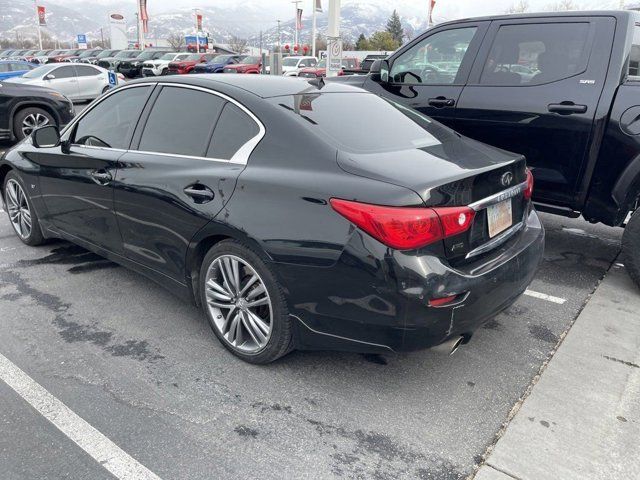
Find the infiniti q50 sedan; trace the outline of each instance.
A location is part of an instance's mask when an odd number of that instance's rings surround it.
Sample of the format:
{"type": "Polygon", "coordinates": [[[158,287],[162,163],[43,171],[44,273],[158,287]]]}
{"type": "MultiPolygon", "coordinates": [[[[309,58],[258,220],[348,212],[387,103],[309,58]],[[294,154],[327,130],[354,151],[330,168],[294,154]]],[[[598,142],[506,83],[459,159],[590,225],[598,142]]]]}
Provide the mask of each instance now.
{"type": "Polygon", "coordinates": [[[233,75],[216,77],[194,75],[135,81],[111,91],[91,104],[60,133],[52,126],[40,128],[0,160],[3,200],[16,234],[28,245],[37,245],[50,236],[66,239],[148,276],[184,298],[201,305],[217,338],[234,354],[251,363],[268,363],[294,349],[330,349],[366,352],[409,350],[438,346],[450,352],[469,340],[475,329],[514,302],[530,282],[543,254],[544,231],[530,201],[533,184],[523,158],[463,137],[411,109],[348,85],[301,82],[292,78],[233,75]]]}

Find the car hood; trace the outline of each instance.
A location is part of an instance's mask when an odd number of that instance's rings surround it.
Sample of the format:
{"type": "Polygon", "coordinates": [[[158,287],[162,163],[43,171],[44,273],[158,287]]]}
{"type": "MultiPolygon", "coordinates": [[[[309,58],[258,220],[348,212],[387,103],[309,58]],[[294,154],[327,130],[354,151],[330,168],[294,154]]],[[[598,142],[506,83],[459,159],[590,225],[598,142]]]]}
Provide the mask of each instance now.
{"type": "Polygon", "coordinates": [[[226,64],[222,63],[205,63],[203,64],[197,64],[196,67],[205,68],[214,68],[214,69],[218,68],[222,68],[226,66],[226,64]]]}
{"type": "Polygon", "coordinates": [[[13,78],[0,81],[0,94],[5,88],[8,94],[9,93],[23,96],[34,95],[42,97],[44,96],[54,101],[59,102],[63,100],[59,93],[52,89],[45,87],[24,82],[24,80],[29,80],[31,79],[13,78]]]}
{"type": "Polygon", "coordinates": [[[449,184],[515,163],[524,161],[524,156],[492,147],[460,135],[437,123],[434,129],[428,132],[435,138],[429,146],[407,150],[364,154],[340,151],[338,155],[338,163],[342,169],[352,174],[405,187],[415,191],[428,204],[433,201],[434,189],[449,184]]]}
{"type": "Polygon", "coordinates": [[[8,83],[25,84],[37,84],[35,85],[42,83],[43,81],[42,79],[34,78],[14,77],[3,81],[8,83]]]}

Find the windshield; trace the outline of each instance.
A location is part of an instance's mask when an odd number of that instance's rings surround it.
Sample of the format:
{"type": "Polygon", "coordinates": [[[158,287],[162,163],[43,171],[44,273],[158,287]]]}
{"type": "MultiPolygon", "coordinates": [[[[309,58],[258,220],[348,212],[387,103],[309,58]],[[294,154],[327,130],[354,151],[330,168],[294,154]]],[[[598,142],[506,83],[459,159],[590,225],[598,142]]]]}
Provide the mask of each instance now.
{"type": "Polygon", "coordinates": [[[26,73],[21,77],[25,78],[40,78],[47,74],[50,71],[59,66],[59,64],[54,64],[38,67],[26,73]]]}
{"type": "Polygon", "coordinates": [[[285,58],[282,63],[283,66],[297,66],[298,63],[300,59],[299,58],[287,57],[289,58],[285,58]]]}
{"type": "Polygon", "coordinates": [[[229,60],[228,59],[232,57],[231,55],[219,55],[215,57],[214,57],[212,61],[214,63],[225,63],[229,60]]]}
{"type": "Polygon", "coordinates": [[[199,61],[202,57],[202,55],[200,54],[192,54],[183,59],[183,60],[188,61],[199,61]]]}
{"type": "Polygon", "coordinates": [[[101,52],[95,57],[98,58],[103,58],[111,56],[117,51],[114,50],[106,50],[101,52]]]}
{"type": "Polygon", "coordinates": [[[113,58],[122,59],[127,58],[131,58],[136,55],[140,52],[135,50],[131,51],[129,50],[125,50],[120,52],[113,58]]]}
{"type": "Polygon", "coordinates": [[[174,53],[167,53],[160,57],[160,60],[173,60],[176,56],[176,54],[174,53]]]}
{"type": "Polygon", "coordinates": [[[95,56],[97,52],[95,51],[85,51],[79,55],[79,58],[85,58],[95,56]]]}
{"type": "Polygon", "coordinates": [[[326,58],[323,58],[317,65],[318,68],[326,68],[326,64],[327,62],[326,58]]]}
{"type": "Polygon", "coordinates": [[[246,64],[250,64],[254,65],[255,64],[259,64],[261,61],[261,57],[255,56],[248,56],[242,60],[242,63],[246,64]]]}
{"type": "Polygon", "coordinates": [[[158,52],[150,51],[145,51],[136,56],[136,59],[141,60],[146,60],[154,58],[152,57],[158,52]]]}

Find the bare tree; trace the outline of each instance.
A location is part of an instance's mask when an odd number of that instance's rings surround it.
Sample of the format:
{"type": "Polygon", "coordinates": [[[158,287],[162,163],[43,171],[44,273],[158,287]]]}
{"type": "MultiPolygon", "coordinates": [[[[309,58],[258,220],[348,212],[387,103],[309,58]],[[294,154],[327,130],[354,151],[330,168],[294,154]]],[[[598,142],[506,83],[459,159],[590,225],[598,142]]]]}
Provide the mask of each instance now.
{"type": "Polygon", "coordinates": [[[167,41],[173,50],[178,51],[180,51],[185,45],[185,41],[186,43],[185,37],[179,33],[171,33],[167,39],[167,41]]]}
{"type": "Polygon", "coordinates": [[[238,54],[243,54],[247,49],[248,40],[244,39],[234,36],[232,36],[229,42],[229,45],[232,51],[236,52],[238,54]]]}
{"type": "Polygon", "coordinates": [[[505,13],[510,14],[523,13],[529,11],[529,4],[528,0],[519,0],[518,2],[511,5],[505,12],[505,13]]]}
{"type": "Polygon", "coordinates": [[[548,5],[546,9],[550,11],[561,11],[578,10],[582,7],[578,4],[572,0],[560,0],[552,4],[548,5]]]}

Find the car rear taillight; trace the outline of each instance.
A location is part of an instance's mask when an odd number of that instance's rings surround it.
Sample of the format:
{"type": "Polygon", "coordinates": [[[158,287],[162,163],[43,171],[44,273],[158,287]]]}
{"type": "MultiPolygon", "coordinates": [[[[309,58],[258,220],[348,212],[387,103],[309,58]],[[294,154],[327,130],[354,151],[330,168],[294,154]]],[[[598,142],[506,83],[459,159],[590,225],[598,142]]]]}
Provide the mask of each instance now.
{"type": "Polygon", "coordinates": [[[419,208],[411,207],[394,207],[374,205],[339,199],[331,199],[330,203],[333,209],[360,228],[387,246],[401,250],[409,250],[419,248],[461,233],[469,229],[474,218],[474,211],[468,207],[419,208]]]}
{"type": "Polygon", "coordinates": [[[526,174],[527,179],[526,177],[527,186],[524,192],[524,198],[529,201],[532,197],[534,186],[534,179],[531,171],[527,167],[526,174]]]}

